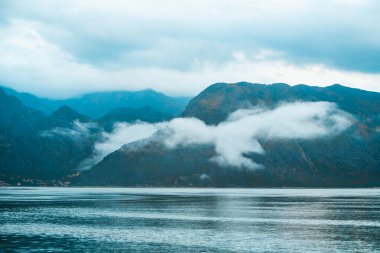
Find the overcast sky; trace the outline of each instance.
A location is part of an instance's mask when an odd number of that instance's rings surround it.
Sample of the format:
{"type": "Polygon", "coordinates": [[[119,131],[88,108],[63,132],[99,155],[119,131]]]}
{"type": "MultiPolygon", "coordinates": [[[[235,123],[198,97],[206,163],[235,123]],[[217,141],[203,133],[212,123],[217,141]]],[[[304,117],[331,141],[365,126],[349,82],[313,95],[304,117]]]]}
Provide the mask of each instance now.
{"type": "Polygon", "coordinates": [[[301,83],[322,86],[338,83],[348,86],[371,90],[380,91],[380,1],[360,0],[309,0],[264,0],[260,1],[248,0],[182,0],[137,0],[64,0],[0,0],[0,84],[48,97],[65,97],[92,91],[109,90],[138,90],[150,88],[172,95],[195,95],[210,84],[217,82],[232,82],[245,81],[263,83],[285,82],[291,84],[301,83]]]}

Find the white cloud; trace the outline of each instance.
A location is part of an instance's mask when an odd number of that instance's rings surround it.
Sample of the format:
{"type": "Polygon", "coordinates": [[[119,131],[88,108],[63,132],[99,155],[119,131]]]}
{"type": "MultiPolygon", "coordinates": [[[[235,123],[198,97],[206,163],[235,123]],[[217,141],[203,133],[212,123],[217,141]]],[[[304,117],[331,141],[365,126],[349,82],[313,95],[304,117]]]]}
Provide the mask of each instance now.
{"type": "MultiPolygon", "coordinates": [[[[326,102],[300,102],[290,104],[283,104],[274,109],[260,108],[245,109],[236,111],[225,121],[217,125],[210,126],[195,118],[177,118],[165,123],[153,124],[144,123],[130,124],[117,124],[112,133],[104,133],[103,139],[95,145],[94,155],[82,163],[81,169],[88,169],[101,160],[108,154],[118,149],[125,144],[148,138],[157,132],[155,139],[162,142],[169,148],[174,148],[178,146],[201,145],[207,144],[215,147],[216,156],[210,159],[222,166],[254,169],[261,168],[261,165],[244,156],[249,153],[266,154],[259,141],[286,139],[301,139],[305,140],[338,135],[352,124],[354,120],[350,115],[338,109],[335,104],[326,102]]],[[[138,147],[144,148],[144,145],[138,147]]]]}
{"type": "Polygon", "coordinates": [[[331,135],[335,135],[340,133],[352,124],[352,119],[350,115],[336,108],[334,104],[326,102],[298,102],[300,103],[284,104],[272,110],[258,108],[243,110],[239,110],[234,113],[225,121],[216,126],[208,126],[198,119],[193,119],[181,118],[175,119],[169,123],[168,128],[169,134],[165,141],[166,145],[170,147],[176,147],[177,145],[204,144],[214,144],[217,156],[212,159],[219,164],[229,166],[244,167],[253,169],[262,167],[244,156],[244,154],[255,153],[264,154],[265,152],[258,140],[295,139],[310,139],[324,137],[331,135]]]}
{"type": "Polygon", "coordinates": [[[101,137],[99,141],[95,143],[93,155],[82,162],[79,167],[79,170],[85,170],[90,168],[100,161],[106,156],[116,150],[120,149],[123,145],[128,144],[132,142],[150,137],[154,133],[160,128],[162,127],[162,123],[155,124],[151,124],[143,122],[139,122],[134,124],[130,124],[120,122],[115,124],[112,133],[103,132],[101,137]]]}
{"type": "Polygon", "coordinates": [[[71,125],[70,127],[56,127],[52,129],[43,131],[41,132],[41,136],[44,137],[48,137],[61,136],[73,139],[74,140],[79,141],[84,138],[88,138],[91,133],[91,130],[96,129],[98,129],[98,126],[94,123],[85,123],[78,121],[80,120],[75,120],[71,125]]]}

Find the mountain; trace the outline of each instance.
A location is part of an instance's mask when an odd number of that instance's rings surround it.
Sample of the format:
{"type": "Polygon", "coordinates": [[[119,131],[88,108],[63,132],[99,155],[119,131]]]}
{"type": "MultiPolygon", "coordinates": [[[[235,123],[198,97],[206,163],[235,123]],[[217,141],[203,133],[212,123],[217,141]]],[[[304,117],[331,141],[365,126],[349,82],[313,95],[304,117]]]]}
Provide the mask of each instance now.
{"type": "Polygon", "coordinates": [[[163,113],[149,106],[143,106],[145,107],[136,108],[124,107],[112,110],[107,114],[97,120],[97,121],[108,130],[112,129],[112,125],[117,122],[125,122],[132,123],[138,121],[142,121],[151,123],[155,123],[169,120],[174,117],[166,113],[163,113]]]}
{"type": "MultiPolygon", "coordinates": [[[[230,181],[232,176],[234,175],[233,170],[224,170],[226,173],[220,173],[220,169],[210,162],[207,157],[213,154],[213,149],[205,147],[196,147],[186,148],[180,147],[174,150],[169,150],[160,142],[151,139],[136,142],[125,146],[109,155],[101,162],[88,171],[83,172],[79,177],[74,179],[73,185],[100,186],[155,186],[159,187],[200,186],[212,186],[216,179],[208,180],[209,177],[214,175],[226,182],[230,181]]],[[[228,184],[218,184],[218,186],[239,186],[228,184]]]]}
{"type": "Polygon", "coordinates": [[[41,112],[24,106],[16,97],[7,95],[1,88],[0,91],[0,132],[3,138],[10,138],[13,136],[24,136],[32,132],[42,124],[44,126],[44,114],[41,112]]]}
{"type": "MultiPolygon", "coordinates": [[[[121,121],[132,123],[139,120],[154,123],[168,120],[172,118],[170,114],[151,106],[139,106],[114,108],[104,116],[97,119],[85,115],[73,108],[73,102],[51,107],[56,109],[48,114],[26,105],[17,97],[9,94],[0,89],[0,185],[41,185],[122,186],[166,186],[249,187],[367,187],[380,186],[380,93],[366,91],[335,85],[323,88],[304,85],[291,86],[284,84],[263,85],[242,82],[233,84],[219,83],[210,86],[190,101],[182,114],[183,117],[198,118],[209,124],[211,129],[226,120],[231,113],[239,109],[262,108],[275,108],[280,104],[304,101],[327,101],[335,104],[354,118],[353,125],[340,134],[308,140],[297,139],[271,139],[258,137],[257,140],[265,151],[263,154],[245,153],[244,157],[257,163],[263,165],[263,169],[238,168],[227,165],[222,166],[212,161],[216,154],[215,147],[209,144],[180,145],[170,148],[163,144],[168,136],[160,130],[150,138],[130,143],[108,155],[100,162],[87,171],[77,171],[83,161],[94,155],[94,145],[105,138],[104,129],[110,133],[113,123],[121,121]]],[[[80,105],[97,108],[107,107],[102,103],[113,96],[115,100],[114,107],[127,102],[123,92],[119,101],[115,96],[117,92],[112,95],[99,94],[92,99],[86,98],[81,103],[79,98],[74,99],[80,105]]],[[[283,124],[280,119],[271,124],[283,124]]],[[[127,101],[140,101],[136,98],[127,101]]],[[[237,132],[242,129],[231,129],[237,132]]]]}
{"type": "Polygon", "coordinates": [[[161,112],[173,115],[179,115],[185,108],[189,100],[189,98],[170,97],[150,89],[133,92],[124,91],[114,92],[103,92],[87,94],[77,98],[68,99],[64,101],[65,104],[71,107],[75,110],[83,114],[93,118],[100,118],[115,109],[124,107],[141,108],[139,107],[149,106],[161,112]]]}
{"type": "Polygon", "coordinates": [[[243,82],[230,84],[224,83],[218,83],[210,86],[189,102],[182,115],[184,117],[195,117],[200,119],[209,124],[215,124],[219,123],[227,118],[229,114],[239,109],[255,106],[263,106],[272,107],[282,102],[309,101],[324,101],[337,103],[341,109],[363,118],[370,117],[372,118],[379,114],[380,102],[380,94],[375,92],[370,92],[346,87],[336,84],[325,88],[302,85],[291,86],[281,83],[277,83],[269,85],[243,82]]]}
{"type": "Polygon", "coordinates": [[[2,89],[4,93],[5,93],[14,97],[18,99],[23,105],[45,113],[45,114],[49,114],[53,112],[55,108],[53,108],[48,105],[49,103],[49,99],[40,98],[40,97],[33,95],[29,93],[21,92],[19,92],[15,90],[4,86],[0,86],[0,89],[2,89]]]}
{"type": "Polygon", "coordinates": [[[50,114],[62,106],[66,105],[78,112],[88,117],[96,119],[101,117],[113,110],[124,107],[137,108],[148,106],[167,114],[174,115],[180,115],[191,98],[186,97],[171,97],[159,92],[149,89],[138,91],[122,91],[89,93],[78,97],[63,99],[53,99],[41,98],[28,93],[21,93],[9,88],[0,86],[6,94],[11,95],[19,99],[25,106],[50,114]]]}
{"type": "Polygon", "coordinates": [[[171,115],[159,111],[149,106],[138,108],[119,108],[113,110],[99,120],[95,120],[80,113],[69,106],[63,105],[54,111],[48,114],[25,105],[15,96],[7,94],[0,87],[0,184],[43,185],[62,185],[70,180],[71,175],[76,174],[83,161],[92,156],[95,143],[101,139],[105,130],[111,132],[115,122],[133,122],[137,121],[158,122],[171,119],[171,115]]]}
{"type": "Polygon", "coordinates": [[[77,112],[68,106],[64,105],[59,108],[51,114],[48,118],[51,127],[69,127],[74,121],[78,121],[84,123],[90,122],[93,120],[92,119],[77,112]]]}
{"type": "Polygon", "coordinates": [[[52,180],[56,180],[77,172],[76,168],[82,160],[86,158],[92,154],[93,146],[97,138],[95,129],[81,121],[85,121],[89,124],[87,117],[76,113],[67,107],[63,107],[48,117],[43,112],[35,110],[24,105],[16,97],[8,95],[0,89],[0,181],[10,184],[22,183],[24,185],[44,185],[52,180]]]}
{"type": "Polygon", "coordinates": [[[104,158],[101,162],[75,179],[74,183],[80,185],[151,186],[202,186],[225,187],[367,187],[380,186],[380,134],[378,130],[380,125],[380,93],[371,92],[335,85],[323,88],[304,85],[292,86],[281,84],[265,85],[242,82],[233,84],[221,83],[212,85],[191,100],[181,116],[186,117],[196,117],[211,125],[219,124],[227,118],[230,114],[238,109],[251,108],[256,106],[272,108],[284,102],[309,101],[326,101],[336,103],[338,107],[355,117],[354,125],[339,135],[309,140],[294,139],[290,140],[282,139],[273,140],[262,138],[258,140],[265,151],[262,155],[251,153],[244,156],[262,165],[264,169],[251,170],[247,168],[238,169],[226,166],[220,166],[209,160],[216,155],[214,148],[209,145],[194,145],[169,148],[163,145],[161,139],[166,137],[158,134],[149,139],[128,144],[104,158]]]}

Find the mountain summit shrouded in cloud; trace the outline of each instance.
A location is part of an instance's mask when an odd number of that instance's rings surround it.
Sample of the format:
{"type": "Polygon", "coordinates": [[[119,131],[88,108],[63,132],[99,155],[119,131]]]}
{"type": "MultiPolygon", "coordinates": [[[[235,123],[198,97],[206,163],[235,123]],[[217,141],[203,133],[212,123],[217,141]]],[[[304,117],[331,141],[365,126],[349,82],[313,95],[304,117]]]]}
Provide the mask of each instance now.
{"type": "Polygon", "coordinates": [[[2,0],[0,7],[0,83],[13,88],[47,97],[61,98],[88,92],[111,90],[140,90],[148,87],[173,95],[194,96],[209,84],[221,81],[234,82],[244,80],[265,83],[284,82],[292,84],[305,83],[322,86],[337,82],[351,87],[380,91],[380,39],[378,35],[380,4],[374,0],[285,1],[280,0],[232,1],[176,1],[172,0],[150,1],[129,1],[113,0],[105,2],[98,0],[92,1],[2,0]]]}

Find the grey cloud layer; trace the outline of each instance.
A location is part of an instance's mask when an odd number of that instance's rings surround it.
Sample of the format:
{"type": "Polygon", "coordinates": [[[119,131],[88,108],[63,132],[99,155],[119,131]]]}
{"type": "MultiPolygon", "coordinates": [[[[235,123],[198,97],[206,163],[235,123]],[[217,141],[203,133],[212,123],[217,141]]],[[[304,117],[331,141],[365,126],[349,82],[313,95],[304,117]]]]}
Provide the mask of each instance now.
{"type": "Polygon", "coordinates": [[[96,90],[123,89],[135,90],[150,87],[170,94],[191,95],[195,94],[211,83],[221,81],[229,82],[246,81],[269,83],[278,82],[319,84],[323,85],[338,83],[355,87],[380,91],[380,38],[378,34],[380,19],[380,3],[373,0],[334,0],[324,1],[274,0],[238,1],[216,0],[175,1],[171,0],[151,1],[113,0],[105,2],[100,0],[69,1],[25,0],[5,0],[0,2],[0,35],[3,39],[0,43],[0,83],[47,96],[66,96],[96,90]],[[236,51],[241,55],[236,63],[236,51]]]}
{"type": "Polygon", "coordinates": [[[125,1],[113,0],[106,4],[102,1],[48,1],[44,0],[32,1],[5,1],[4,15],[9,20],[16,19],[37,21],[38,25],[37,29],[43,36],[77,57],[82,61],[97,64],[123,65],[128,64],[180,68],[189,67],[195,59],[202,60],[219,61],[228,60],[230,51],[243,50],[249,55],[254,53],[265,47],[284,52],[291,61],[316,62],[332,65],[345,69],[374,72],[380,72],[380,52],[378,32],[380,4],[376,1],[361,0],[341,1],[334,0],[326,1],[283,1],[279,0],[261,1],[187,1],[179,3],[178,1],[125,1]]]}

